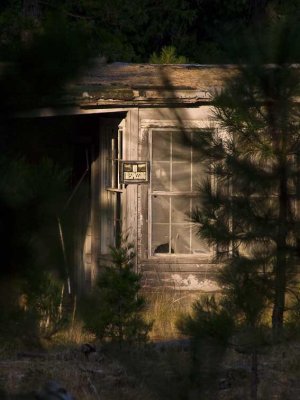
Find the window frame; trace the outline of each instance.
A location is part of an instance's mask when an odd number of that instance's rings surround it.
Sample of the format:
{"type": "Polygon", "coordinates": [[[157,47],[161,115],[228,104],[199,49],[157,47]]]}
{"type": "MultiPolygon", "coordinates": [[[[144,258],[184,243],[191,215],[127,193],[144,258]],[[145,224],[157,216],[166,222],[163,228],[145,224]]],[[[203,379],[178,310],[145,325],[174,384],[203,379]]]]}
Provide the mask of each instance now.
{"type": "MultiPolygon", "coordinates": [[[[170,253],[171,240],[169,238],[169,253],[156,253],[152,252],[152,237],[153,215],[152,213],[153,209],[153,197],[156,196],[177,197],[181,196],[190,199],[199,197],[199,190],[183,191],[167,191],[161,190],[153,191],[153,174],[153,131],[178,132],[183,131],[180,128],[171,126],[166,127],[160,126],[150,127],[148,136],[149,142],[150,175],[148,194],[148,258],[151,259],[166,261],[168,258],[172,260],[181,258],[187,260],[200,259],[205,260],[210,259],[215,255],[215,250],[211,247],[209,252],[201,254],[201,253],[170,253]]],[[[187,132],[200,132],[205,128],[201,127],[189,127],[183,129],[187,132]]],[[[170,205],[170,210],[168,226],[170,231],[172,225],[171,208],[171,202],[170,205]]],[[[192,239],[192,231],[193,229],[192,222],[187,222],[190,226],[190,242],[192,239]]],[[[213,175],[211,173],[210,177],[213,187],[215,184],[213,175]]],[[[193,176],[193,164],[191,164],[191,180],[193,176]]],[[[194,151],[192,146],[190,152],[194,151]]],[[[172,175],[170,175],[170,180],[172,179],[172,175]]],[[[191,156],[193,158],[193,152],[191,156]]]]}
{"type": "Polygon", "coordinates": [[[99,252],[100,256],[109,256],[110,252],[110,246],[118,246],[121,233],[121,226],[123,215],[122,204],[122,200],[121,196],[124,191],[124,186],[120,181],[120,161],[122,161],[124,129],[120,126],[116,129],[114,126],[108,125],[103,127],[104,131],[100,137],[101,161],[100,181],[101,182],[100,197],[101,208],[100,209],[100,239],[99,252]]]}

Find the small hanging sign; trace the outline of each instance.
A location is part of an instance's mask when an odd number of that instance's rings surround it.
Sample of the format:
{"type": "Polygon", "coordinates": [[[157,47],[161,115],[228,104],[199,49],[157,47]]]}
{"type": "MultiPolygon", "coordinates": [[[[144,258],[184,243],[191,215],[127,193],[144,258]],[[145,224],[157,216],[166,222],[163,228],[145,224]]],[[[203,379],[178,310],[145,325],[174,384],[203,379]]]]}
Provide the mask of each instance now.
{"type": "Polygon", "coordinates": [[[149,181],[149,162],[145,161],[121,161],[121,183],[129,184],[138,183],[148,183],[149,181]]]}

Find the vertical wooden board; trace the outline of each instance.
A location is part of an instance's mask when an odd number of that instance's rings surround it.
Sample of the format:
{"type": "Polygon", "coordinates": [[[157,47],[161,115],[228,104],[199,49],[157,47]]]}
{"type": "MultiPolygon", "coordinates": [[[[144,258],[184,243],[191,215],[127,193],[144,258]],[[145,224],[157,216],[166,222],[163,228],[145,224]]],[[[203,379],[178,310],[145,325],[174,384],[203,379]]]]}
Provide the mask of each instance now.
{"type": "Polygon", "coordinates": [[[112,182],[111,172],[112,170],[111,166],[110,153],[112,149],[112,139],[117,139],[118,135],[118,128],[120,121],[118,118],[100,118],[99,141],[99,159],[98,163],[99,167],[98,189],[98,207],[99,211],[98,216],[98,258],[104,256],[108,256],[110,252],[110,246],[115,245],[115,218],[116,199],[117,193],[112,189],[117,189],[112,182]]]}
{"type": "Polygon", "coordinates": [[[100,220],[100,208],[99,199],[100,177],[100,162],[98,150],[94,145],[92,148],[91,177],[91,283],[93,286],[97,273],[98,257],[99,253],[100,237],[100,228],[99,224],[100,220]]]}
{"type": "Polygon", "coordinates": [[[76,223],[76,227],[74,230],[74,255],[75,277],[75,284],[78,292],[82,293],[91,286],[91,236],[90,213],[90,199],[87,193],[88,202],[80,205],[77,217],[78,217],[77,221],[80,221],[80,225],[76,223]]]}
{"type": "MultiPolygon", "coordinates": [[[[137,235],[138,229],[138,221],[137,216],[139,212],[138,207],[138,198],[137,200],[138,192],[136,183],[131,185],[127,185],[126,190],[126,196],[124,217],[124,221],[125,229],[123,229],[128,235],[128,239],[133,242],[136,247],[136,251],[138,252],[137,245],[138,239],[137,235]]],[[[124,140],[124,159],[129,160],[138,160],[138,147],[139,125],[139,109],[133,109],[128,112],[126,119],[125,125],[124,140]]]]}
{"type": "Polygon", "coordinates": [[[139,217],[139,227],[138,238],[139,242],[138,253],[139,260],[145,260],[148,256],[148,185],[140,185],[139,207],[141,211],[139,217]]]}
{"type": "Polygon", "coordinates": [[[99,255],[108,253],[107,247],[109,240],[109,229],[107,221],[107,212],[110,207],[110,194],[106,191],[107,179],[106,172],[107,174],[108,152],[107,143],[110,139],[111,134],[109,128],[107,125],[106,121],[101,119],[100,121],[99,138],[99,191],[98,195],[99,213],[99,225],[98,229],[99,235],[99,255]]]}
{"type": "MultiPolygon", "coordinates": [[[[139,208],[140,208],[139,223],[139,230],[138,234],[139,240],[139,248],[138,256],[140,263],[144,260],[148,258],[149,227],[148,226],[148,211],[149,213],[148,205],[149,187],[150,181],[148,184],[140,185],[140,194],[139,199],[140,203],[139,208]]],[[[149,129],[141,129],[141,124],[140,122],[139,139],[139,157],[143,160],[150,161],[149,135],[149,129]]]]}

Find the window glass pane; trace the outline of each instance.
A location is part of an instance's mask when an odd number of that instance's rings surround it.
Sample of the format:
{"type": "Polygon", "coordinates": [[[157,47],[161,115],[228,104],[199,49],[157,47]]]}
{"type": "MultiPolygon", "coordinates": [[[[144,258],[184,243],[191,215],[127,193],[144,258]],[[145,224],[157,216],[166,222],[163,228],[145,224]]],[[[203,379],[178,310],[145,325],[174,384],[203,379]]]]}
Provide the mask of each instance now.
{"type": "Polygon", "coordinates": [[[172,160],[175,161],[180,161],[191,162],[191,151],[190,134],[191,133],[187,132],[174,131],[173,133],[172,131],[172,160]]]}
{"type": "Polygon", "coordinates": [[[170,162],[161,161],[159,162],[153,162],[152,165],[152,190],[157,191],[170,191],[170,162]]]}
{"type": "Polygon", "coordinates": [[[195,231],[193,226],[191,230],[192,238],[192,253],[194,254],[203,255],[207,255],[207,257],[210,253],[210,250],[208,244],[203,240],[205,239],[199,238],[196,234],[196,229],[195,231]]]}
{"type": "Polygon", "coordinates": [[[200,193],[199,196],[194,197],[190,200],[192,200],[192,210],[196,208],[199,208],[201,206],[201,202],[200,193]]]}
{"type": "Polygon", "coordinates": [[[167,196],[152,196],[152,219],[153,223],[168,223],[169,225],[170,204],[170,198],[167,196]]]}
{"type": "Polygon", "coordinates": [[[192,190],[197,191],[203,179],[203,167],[199,162],[195,163],[194,161],[193,165],[192,180],[192,190]]]}
{"type": "Polygon", "coordinates": [[[191,191],[191,163],[183,162],[173,162],[172,165],[172,191],[191,191]]]}
{"type": "Polygon", "coordinates": [[[152,157],[153,161],[169,161],[170,159],[170,153],[171,133],[168,131],[158,131],[154,130],[152,133],[152,157]]]}
{"type": "Polygon", "coordinates": [[[190,254],[191,252],[190,245],[191,247],[190,238],[190,224],[172,224],[171,234],[171,238],[172,248],[174,248],[174,252],[177,254],[190,254]]]}
{"type": "Polygon", "coordinates": [[[169,241],[170,243],[169,236],[169,224],[152,224],[152,254],[169,253],[169,241]]]}
{"type": "MultiPolygon", "coordinates": [[[[202,255],[208,254],[211,252],[209,247],[206,241],[198,236],[197,233],[197,226],[196,226],[192,223],[191,222],[191,226],[192,246],[192,253],[202,255]]],[[[201,204],[200,199],[196,197],[191,199],[192,201],[192,209],[200,206],[201,204]]]]}
{"type": "Polygon", "coordinates": [[[195,159],[195,155],[194,154],[194,159],[192,167],[192,191],[198,191],[200,184],[204,182],[202,180],[207,179],[208,173],[208,163],[204,163],[203,161],[200,162],[199,160],[195,159]]]}
{"type": "Polygon", "coordinates": [[[171,211],[171,217],[172,223],[185,223],[185,224],[189,222],[189,218],[187,214],[190,212],[190,207],[191,199],[186,197],[180,196],[181,197],[173,196],[171,199],[171,206],[172,204],[171,211]]]}

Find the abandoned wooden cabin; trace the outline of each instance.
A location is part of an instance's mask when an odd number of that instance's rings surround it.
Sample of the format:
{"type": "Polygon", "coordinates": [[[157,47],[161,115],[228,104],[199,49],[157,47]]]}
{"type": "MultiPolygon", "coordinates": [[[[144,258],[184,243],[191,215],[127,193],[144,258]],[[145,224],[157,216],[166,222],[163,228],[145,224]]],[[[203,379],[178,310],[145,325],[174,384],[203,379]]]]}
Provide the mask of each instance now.
{"type": "Polygon", "coordinates": [[[207,172],[204,163],[200,161],[190,139],[211,125],[211,100],[214,93],[222,87],[225,79],[234,73],[234,67],[226,66],[126,64],[117,63],[110,65],[99,65],[70,87],[63,107],[58,110],[40,110],[36,116],[54,118],[58,115],[81,116],[81,135],[89,139],[82,144],[82,153],[88,145],[91,156],[89,161],[90,191],[88,210],[88,220],[76,254],[77,280],[83,284],[92,282],[109,254],[109,246],[115,245],[122,226],[122,231],[127,233],[136,247],[136,269],[143,274],[143,285],[148,288],[161,287],[172,289],[214,291],[218,289],[214,280],[218,267],[212,261],[214,250],[195,235],[195,228],[189,221],[187,214],[199,201],[198,184],[207,172]],[[92,115],[94,123],[88,122],[92,115]]]}

